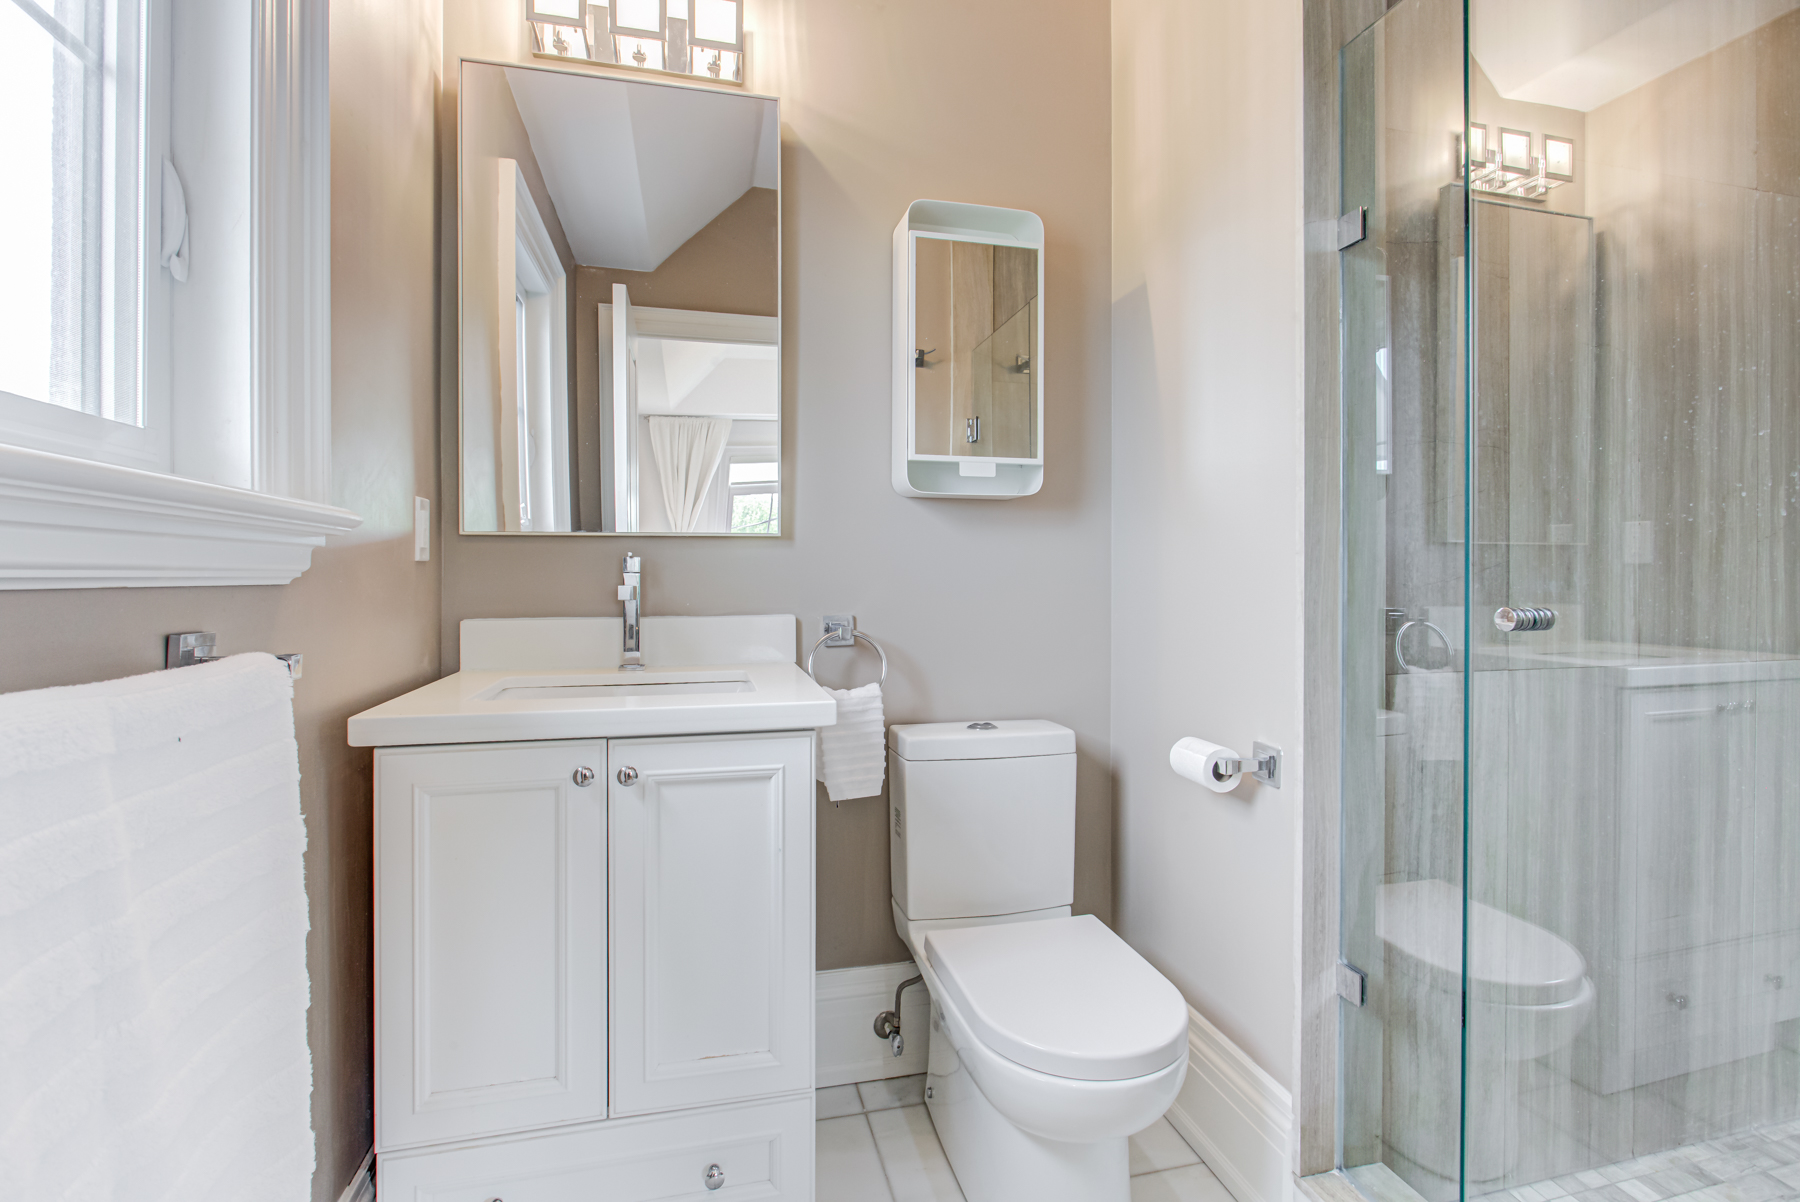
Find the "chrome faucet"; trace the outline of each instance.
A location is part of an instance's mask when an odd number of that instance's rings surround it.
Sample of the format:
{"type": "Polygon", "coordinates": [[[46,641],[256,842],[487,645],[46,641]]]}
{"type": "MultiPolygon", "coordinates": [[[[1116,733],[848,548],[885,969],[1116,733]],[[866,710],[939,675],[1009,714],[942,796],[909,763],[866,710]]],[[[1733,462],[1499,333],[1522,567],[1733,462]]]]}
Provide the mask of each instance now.
{"type": "Polygon", "coordinates": [[[641,582],[641,558],[629,552],[623,556],[623,583],[618,590],[618,596],[625,604],[621,670],[634,671],[643,670],[640,628],[641,582]]]}

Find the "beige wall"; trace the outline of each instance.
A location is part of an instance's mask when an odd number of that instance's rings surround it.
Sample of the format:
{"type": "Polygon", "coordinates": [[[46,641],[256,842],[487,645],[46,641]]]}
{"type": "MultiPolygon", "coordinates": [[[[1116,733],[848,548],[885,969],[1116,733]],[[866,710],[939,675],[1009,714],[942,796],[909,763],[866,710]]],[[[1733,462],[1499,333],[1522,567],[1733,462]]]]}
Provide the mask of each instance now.
{"type": "Polygon", "coordinates": [[[432,679],[438,670],[438,564],[412,562],[412,497],[434,495],[437,386],[433,360],[435,249],[433,97],[437,86],[439,16],[431,0],[335,0],[332,5],[333,409],[334,503],[363,515],[363,528],[315,553],[311,569],[291,586],[262,588],[167,588],[0,592],[0,625],[10,636],[0,667],[0,691],[100,680],[160,669],[166,633],[200,629],[218,632],[222,651],[299,651],[307,656],[295,703],[308,846],[306,876],[311,908],[309,967],[312,985],[313,1124],[317,1139],[316,1202],[335,1200],[371,1144],[370,754],[345,745],[345,719],[354,712],[432,679]]]}
{"type": "Polygon", "coordinates": [[[1278,1080],[1293,1088],[1296,1026],[1296,906],[1299,815],[1306,774],[1301,758],[1301,8],[1297,0],[1249,5],[1220,0],[1114,0],[1113,30],[1113,597],[1112,737],[1118,809],[1118,929],[1214,1023],[1278,1080]],[[1254,739],[1277,743],[1287,754],[1281,791],[1246,784],[1221,796],[1175,776],[1166,763],[1170,744],[1188,734],[1247,751],[1254,739]]]}
{"type": "MultiPolygon", "coordinates": [[[[790,475],[779,540],[457,536],[449,504],[442,635],[446,670],[455,667],[457,624],[464,617],[615,613],[619,557],[628,548],[643,554],[648,613],[795,612],[815,635],[823,612],[851,612],[889,651],[889,721],[1036,716],[1062,722],[1077,731],[1080,756],[1077,907],[1111,917],[1111,812],[1108,730],[1109,315],[1107,6],[1098,2],[998,0],[975,6],[944,0],[751,0],[745,23],[755,36],[750,89],[782,100],[784,440],[790,475]],[[1003,503],[902,499],[890,486],[890,233],[909,202],[924,196],[1022,208],[1040,213],[1047,228],[1047,483],[1038,496],[1003,503]]],[[[889,915],[885,807],[867,799],[819,808],[819,967],[903,960],[889,915]]],[[[525,60],[512,9],[481,0],[447,0],[445,64],[465,55],[525,60]]],[[[870,678],[872,655],[821,651],[821,678],[836,685],[870,678]]]]}

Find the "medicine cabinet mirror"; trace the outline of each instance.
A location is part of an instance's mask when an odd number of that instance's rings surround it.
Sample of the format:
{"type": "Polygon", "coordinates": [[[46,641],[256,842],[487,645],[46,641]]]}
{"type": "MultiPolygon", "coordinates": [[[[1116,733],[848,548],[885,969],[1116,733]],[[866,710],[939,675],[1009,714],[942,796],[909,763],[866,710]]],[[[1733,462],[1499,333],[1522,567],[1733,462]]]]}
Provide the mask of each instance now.
{"type": "Polygon", "coordinates": [[[894,485],[904,496],[1005,498],[1035,494],[1043,480],[1043,226],[1037,216],[1024,211],[920,200],[911,205],[895,232],[894,485]]]}
{"type": "Polygon", "coordinates": [[[780,417],[779,125],[776,101],[734,92],[547,69],[464,61],[460,97],[460,526],[464,533],[779,534],[782,480],[780,417]]]}

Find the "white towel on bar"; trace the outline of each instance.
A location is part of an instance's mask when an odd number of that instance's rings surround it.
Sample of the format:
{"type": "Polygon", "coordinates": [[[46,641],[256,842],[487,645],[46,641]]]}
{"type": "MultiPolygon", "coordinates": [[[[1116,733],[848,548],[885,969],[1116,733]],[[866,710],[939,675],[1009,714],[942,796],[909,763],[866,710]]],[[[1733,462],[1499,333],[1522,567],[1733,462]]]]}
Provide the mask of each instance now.
{"type": "Polygon", "coordinates": [[[308,924],[291,680],[281,661],[261,654],[103,683],[0,695],[0,1181],[8,1198],[94,1202],[305,1201],[311,1197],[310,1060],[305,1030],[309,992],[305,953],[308,924]]]}
{"type": "Polygon", "coordinates": [[[825,784],[828,796],[833,802],[879,795],[885,775],[885,728],[880,683],[872,683],[852,690],[824,689],[837,703],[837,724],[819,728],[817,778],[825,784]]]}

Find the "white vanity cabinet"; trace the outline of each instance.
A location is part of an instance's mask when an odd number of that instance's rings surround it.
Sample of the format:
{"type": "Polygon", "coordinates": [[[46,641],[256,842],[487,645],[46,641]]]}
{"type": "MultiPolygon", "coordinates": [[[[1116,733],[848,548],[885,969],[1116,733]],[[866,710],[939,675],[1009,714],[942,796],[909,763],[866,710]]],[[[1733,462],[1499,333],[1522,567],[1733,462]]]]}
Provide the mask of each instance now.
{"type": "Polygon", "coordinates": [[[561,1202],[565,1199],[812,1198],[813,733],[796,732],[379,748],[376,753],[376,1129],[380,1196],[412,1202],[561,1202]]]}

